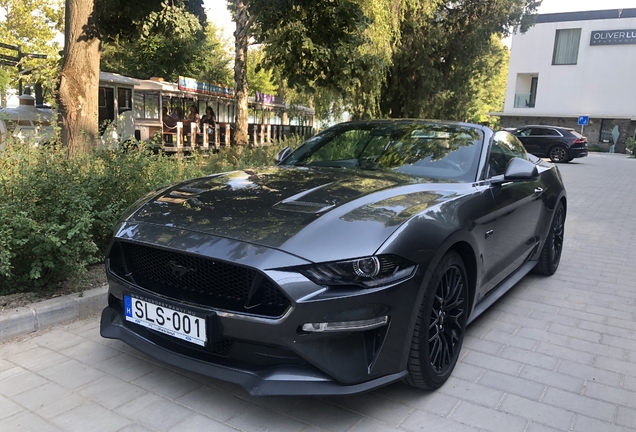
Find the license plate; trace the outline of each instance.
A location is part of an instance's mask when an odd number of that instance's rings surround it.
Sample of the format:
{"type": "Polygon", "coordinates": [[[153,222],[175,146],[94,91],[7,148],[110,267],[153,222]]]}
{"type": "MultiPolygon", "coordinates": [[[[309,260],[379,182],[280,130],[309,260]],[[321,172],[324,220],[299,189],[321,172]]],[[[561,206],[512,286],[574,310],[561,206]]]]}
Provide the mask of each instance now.
{"type": "Polygon", "coordinates": [[[187,341],[201,346],[205,346],[207,339],[205,318],[190,314],[174,310],[168,307],[158,305],[133,297],[126,295],[124,297],[124,311],[126,320],[179,339],[187,341]]]}

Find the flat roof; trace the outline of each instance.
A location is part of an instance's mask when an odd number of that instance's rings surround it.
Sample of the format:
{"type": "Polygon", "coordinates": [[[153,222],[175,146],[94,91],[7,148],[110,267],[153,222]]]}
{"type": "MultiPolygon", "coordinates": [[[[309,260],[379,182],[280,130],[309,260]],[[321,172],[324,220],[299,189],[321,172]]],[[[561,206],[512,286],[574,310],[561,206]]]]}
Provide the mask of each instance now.
{"type": "Polygon", "coordinates": [[[606,10],[584,11],[559,13],[541,14],[537,16],[536,23],[544,23],[561,22],[574,21],[597,20],[628,18],[636,18],[636,8],[630,8],[628,9],[616,9],[606,10]]]}

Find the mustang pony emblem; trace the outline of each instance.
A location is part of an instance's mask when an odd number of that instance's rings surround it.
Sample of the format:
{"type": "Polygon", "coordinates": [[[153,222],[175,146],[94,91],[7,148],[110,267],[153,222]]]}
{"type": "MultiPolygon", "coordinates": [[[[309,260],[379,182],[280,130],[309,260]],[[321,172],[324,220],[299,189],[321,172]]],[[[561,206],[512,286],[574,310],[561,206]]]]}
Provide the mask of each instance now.
{"type": "Polygon", "coordinates": [[[173,261],[169,261],[166,266],[171,270],[173,276],[178,279],[182,278],[182,277],[191,272],[195,272],[197,270],[195,269],[188,268],[177,263],[173,261]]]}

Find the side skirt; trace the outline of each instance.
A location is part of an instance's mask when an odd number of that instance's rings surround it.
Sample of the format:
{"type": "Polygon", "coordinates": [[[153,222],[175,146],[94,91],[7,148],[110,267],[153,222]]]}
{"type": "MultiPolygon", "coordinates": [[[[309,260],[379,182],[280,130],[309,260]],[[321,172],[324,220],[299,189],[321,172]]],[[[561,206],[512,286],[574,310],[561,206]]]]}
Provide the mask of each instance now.
{"type": "Polygon", "coordinates": [[[490,292],[483,300],[478,303],[469,317],[467,325],[471,323],[515,285],[536,266],[538,261],[533,260],[527,262],[514,273],[504,281],[495,289],[490,292]]]}

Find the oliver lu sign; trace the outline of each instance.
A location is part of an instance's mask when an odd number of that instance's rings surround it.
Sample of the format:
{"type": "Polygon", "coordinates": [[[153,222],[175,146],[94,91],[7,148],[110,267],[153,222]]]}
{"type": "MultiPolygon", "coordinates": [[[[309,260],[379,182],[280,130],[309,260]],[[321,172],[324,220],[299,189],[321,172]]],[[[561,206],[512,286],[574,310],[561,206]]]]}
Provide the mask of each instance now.
{"type": "Polygon", "coordinates": [[[605,45],[628,44],[636,44],[636,29],[629,29],[627,30],[614,30],[592,31],[591,36],[590,45],[605,45]]]}

